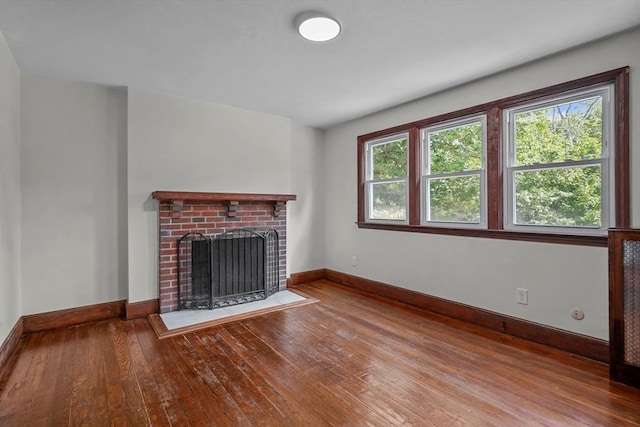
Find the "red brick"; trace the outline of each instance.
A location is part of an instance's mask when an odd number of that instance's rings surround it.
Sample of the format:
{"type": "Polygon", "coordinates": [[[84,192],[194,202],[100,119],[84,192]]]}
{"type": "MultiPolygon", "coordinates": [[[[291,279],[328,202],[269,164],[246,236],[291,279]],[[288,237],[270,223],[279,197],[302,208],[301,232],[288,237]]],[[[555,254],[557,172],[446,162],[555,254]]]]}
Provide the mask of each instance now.
{"type": "Polygon", "coordinates": [[[170,256],[176,254],[176,250],[174,249],[161,249],[160,252],[160,256],[170,256]]]}
{"type": "Polygon", "coordinates": [[[201,223],[184,223],[186,224],[182,224],[181,229],[184,230],[197,230],[201,228],[201,223]]]}
{"type": "Polygon", "coordinates": [[[167,225],[162,225],[161,229],[164,230],[173,230],[180,229],[180,224],[165,224],[167,225]]]}

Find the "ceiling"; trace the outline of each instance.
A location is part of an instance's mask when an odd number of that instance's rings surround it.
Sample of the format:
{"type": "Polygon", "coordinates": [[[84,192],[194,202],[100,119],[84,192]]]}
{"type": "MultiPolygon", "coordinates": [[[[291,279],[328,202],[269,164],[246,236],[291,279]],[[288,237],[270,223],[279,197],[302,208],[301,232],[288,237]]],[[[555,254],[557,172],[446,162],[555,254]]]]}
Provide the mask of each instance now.
{"type": "Polygon", "coordinates": [[[52,77],[161,92],[283,116],[303,124],[324,128],[393,106],[640,25],[640,0],[81,0],[0,0],[0,28],[22,71],[52,77]],[[296,15],[307,10],[321,10],[340,20],[344,30],[336,40],[323,44],[308,42],[297,35],[293,23],[296,15]]]}

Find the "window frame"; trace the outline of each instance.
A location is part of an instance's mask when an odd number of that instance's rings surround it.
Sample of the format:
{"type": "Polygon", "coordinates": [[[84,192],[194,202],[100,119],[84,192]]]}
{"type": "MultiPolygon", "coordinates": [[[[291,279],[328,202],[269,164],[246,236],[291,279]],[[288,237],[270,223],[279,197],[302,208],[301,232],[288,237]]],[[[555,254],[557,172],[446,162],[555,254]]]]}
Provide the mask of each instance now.
{"type": "Polygon", "coordinates": [[[420,129],[421,176],[420,181],[420,197],[421,201],[420,224],[424,226],[445,227],[478,228],[483,229],[487,227],[487,211],[486,198],[487,188],[486,169],[487,147],[487,121],[486,114],[480,114],[460,118],[439,123],[424,127],[420,129]],[[431,174],[429,170],[430,148],[428,137],[430,133],[466,126],[475,123],[480,123],[482,127],[482,141],[481,168],[474,170],[431,174]],[[436,178],[449,178],[478,175],[480,182],[480,218],[477,223],[473,222],[433,220],[429,219],[430,203],[428,180],[436,178]]]}
{"type": "Polygon", "coordinates": [[[402,132],[369,140],[365,144],[365,151],[366,155],[365,164],[366,205],[365,210],[367,222],[398,224],[409,224],[409,132],[402,132]],[[371,213],[373,201],[371,197],[372,191],[372,185],[379,183],[389,183],[405,181],[405,220],[372,218],[371,213]],[[388,144],[402,140],[407,139],[407,174],[404,178],[399,177],[380,179],[375,179],[372,177],[373,173],[373,150],[370,148],[377,145],[388,144]]]}
{"type": "Polygon", "coordinates": [[[615,158],[611,164],[615,197],[611,209],[611,227],[622,228],[630,225],[629,115],[629,67],[627,66],[582,78],[451,112],[360,135],[357,139],[357,223],[358,228],[498,239],[607,247],[607,236],[567,234],[504,229],[504,186],[503,165],[504,161],[503,132],[503,111],[515,107],[572,91],[578,91],[596,85],[609,83],[613,85],[614,103],[614,117],[612,121],[614,136],[613,143],[615,158]],[[486,169],[487,189],[487,228],[439,227],[421,224],[421,202],[420,194],[421,176],[420,129],[447,121],[485,113],[487,117],[486,169]],[[409,134],[408,223],[404,224],[372,222],[366,220],[365,211],[364,160],[366,141],[405,132],[409,134]]]}
{"type": "Polygon", "coordinates": [[[508,230],[557,234],[594,235],[606,235],[615,214],[615,167],[610,167],[611,163],[615,165],[615,147],[612,143],[615,138],[612,125],[615,115],[613,111],[615,103],[614,86],[610,83],[604,83],[574,91],[564,92],[539,100],[512,107],[503,111],[503,117],[505,142],[504,159],[504,174],[505,178],[504,191],[504,229],[508,230]],[[515,128],[514,119],[516,114],[585,99],[592,98],[598,96],[602,97],[602,103],[603,127],[602,132],[603,142],[601,157],[595,159],[526,165],[516,165],[515,128]],[[579,167],[585,167],[599,165],[601,169],[601,224],[599,228],[578,226],[570,227],[546,225],[515,224],[515,173],[522,171],[535,171],[579,167]]]}

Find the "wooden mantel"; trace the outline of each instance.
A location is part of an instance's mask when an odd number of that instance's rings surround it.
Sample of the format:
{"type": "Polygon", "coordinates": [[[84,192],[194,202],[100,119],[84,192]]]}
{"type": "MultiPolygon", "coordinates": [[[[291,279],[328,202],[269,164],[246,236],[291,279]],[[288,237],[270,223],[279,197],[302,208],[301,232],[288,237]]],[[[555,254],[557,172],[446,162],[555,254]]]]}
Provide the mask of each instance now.
{"type": "Polygon", "coordinates": [[[261,194],[239,193],[225,193],[203,192],[164,191],[154,191],[151,196],[159,201],[180,202],[203,202],[222,203],[235,201],[240,202],[245,201],[251,201],[278,202],[285,203],[288,201],[296,200],[297,195],[275,194],[261,194]]]}
{"type": "Polygon", "coordinates": [[[183,204],[186,202],[206,202],[214,204],[223,204],[227,206],[228,211],[227,213],[228,217],[235,217],[238,206],[241,202],[257,202],[274,203],[273,217],[278,217],[284,208],[287,201],[296,200],[297,195],[276,194],[227,193],[197,192],[170,191],[154,191],[151,196],[161,202],[171,202],[172,218],[179,218],[182,211],[183,204]]]}

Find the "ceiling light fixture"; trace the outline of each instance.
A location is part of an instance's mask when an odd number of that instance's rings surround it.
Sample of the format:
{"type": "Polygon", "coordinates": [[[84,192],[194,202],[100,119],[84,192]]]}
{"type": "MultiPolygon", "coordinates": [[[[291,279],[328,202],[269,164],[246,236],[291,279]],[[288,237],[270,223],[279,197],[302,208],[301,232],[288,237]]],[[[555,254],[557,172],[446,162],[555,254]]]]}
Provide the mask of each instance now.
{"type": "Polygon", "coordinates": [[[315,13],[305,13],[301,15],[297,21],[297,28],[300,35],[307,40],[317,42],[323,42],[331,40],[337,37],[341,31],[341,27],[337,20],[321,14],[315,13]]]}

